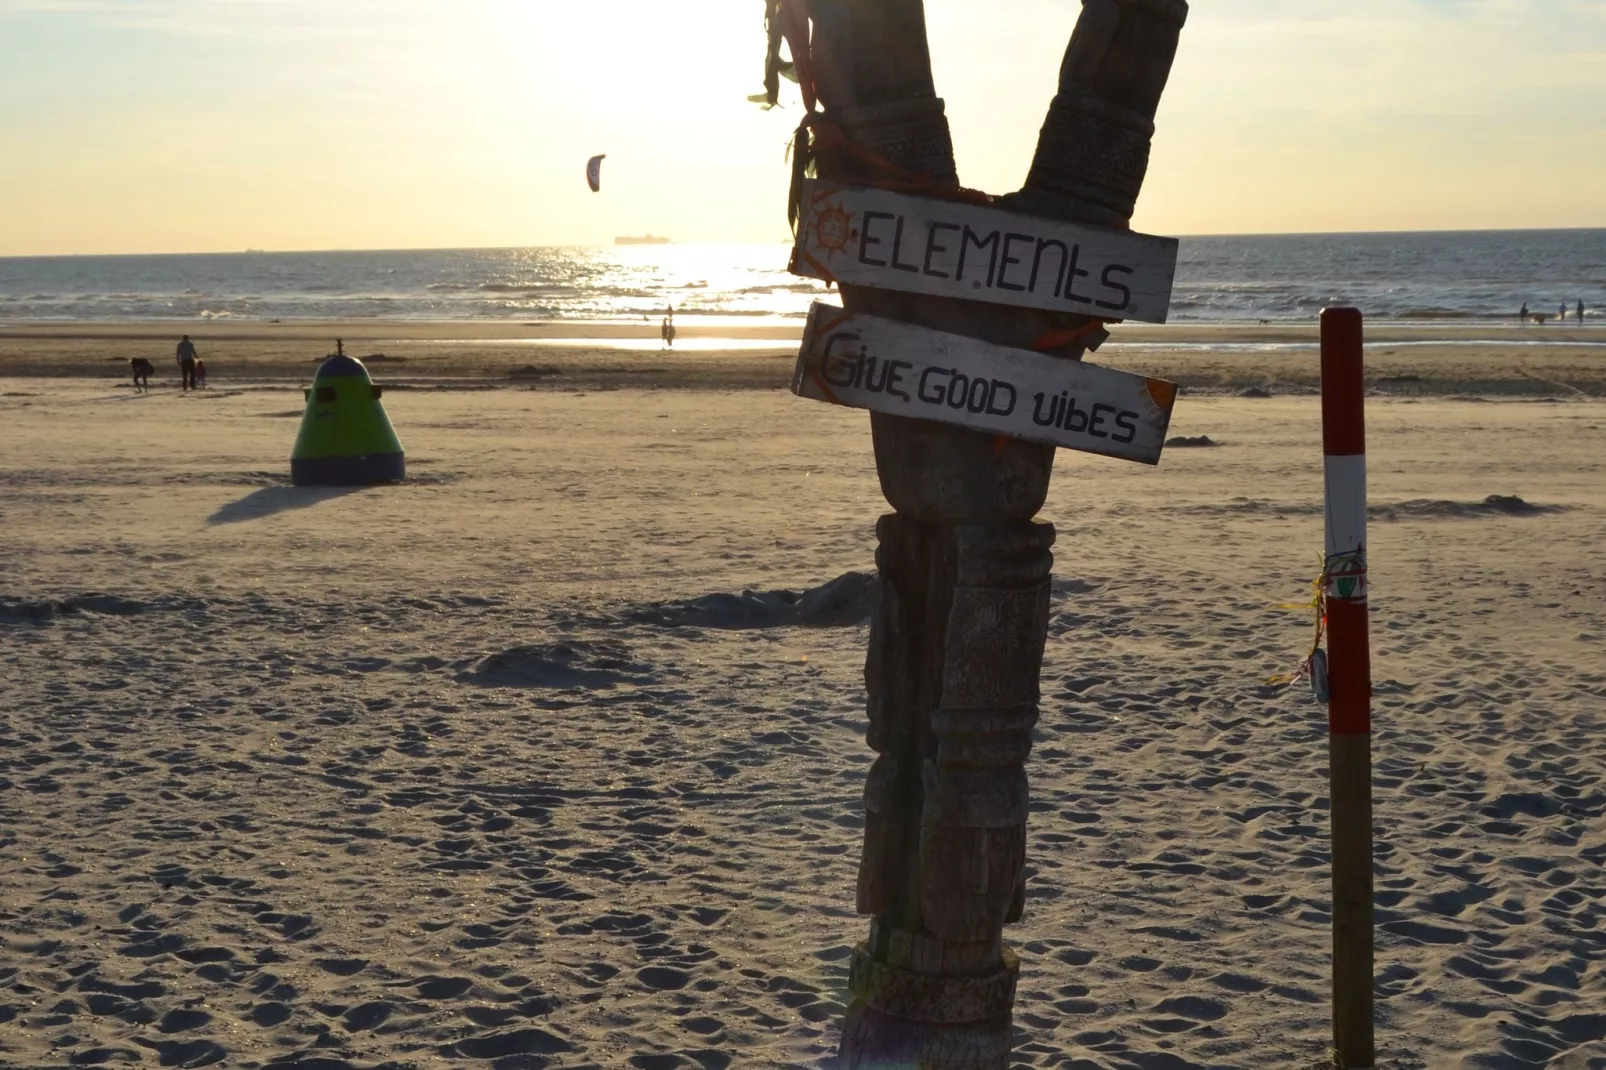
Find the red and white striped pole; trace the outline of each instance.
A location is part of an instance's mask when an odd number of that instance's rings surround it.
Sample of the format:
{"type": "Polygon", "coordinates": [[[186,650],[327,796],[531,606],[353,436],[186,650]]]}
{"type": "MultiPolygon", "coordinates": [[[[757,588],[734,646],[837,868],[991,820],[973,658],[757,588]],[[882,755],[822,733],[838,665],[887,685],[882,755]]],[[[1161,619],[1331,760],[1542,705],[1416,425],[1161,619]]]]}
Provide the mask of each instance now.
{"type": "Polygon", "coordinates": [[[1370,751],[1371,703],[1366,556],[1366,486],[1361,313],[1352,307],[1325,308],[1320,315],[1323,441],[1325,458],[1325,539],[1324,598],[1327,617],[1333,925],[1334,1045],[1344,1068],[1368,1068],[1374,1065],[1373,998],[1373,878],[1370,751]]]}

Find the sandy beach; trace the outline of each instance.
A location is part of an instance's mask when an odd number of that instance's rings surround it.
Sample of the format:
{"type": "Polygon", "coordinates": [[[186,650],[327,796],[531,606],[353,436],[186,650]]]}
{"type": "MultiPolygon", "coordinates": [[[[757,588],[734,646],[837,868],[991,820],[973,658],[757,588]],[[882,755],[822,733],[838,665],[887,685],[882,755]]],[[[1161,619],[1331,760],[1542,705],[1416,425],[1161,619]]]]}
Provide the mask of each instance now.
{"type": "MultiPolygon", "coordinates": [[[[425,1067],[830,1067],[854,945],[868,925],[852,911],[867,749],[862,672],[878,492],[865,414],[790,397],[791,327],[709,330],[733,347],[662,354],[653,329],[616,328],[573,346],[574,326],[363,323],[198,327],[212,388],[179,394],[169,324],[0,328],[0,1014],[0,1066],[425,1067]],[[310,374],[337,334],[370,362],[409,457],[407,484],[348,491],[289,487],[288,456],[310,374]],[[156,362],[157,389],[136,395],[125,372],[136,354],[156,362]]],[[[1101,361],[1184,383],[1170,431],[1218,445],[1168,450],[1157,469],[1062,451],[1044,518],[1058,525],[1052,616],[1033,757],[1027,912],[1005,935],[1022,956],[1014,1065],[1102,1070],[1318,1067],[1329,1042],[1325,711],[1304,688],[1266,682],[1296,667],[1310,645],[1309,586],[1323,541],[1314,330],[1248,326],[1123,328],[1101,361]]],[[[1380,1066],[1406,1069],[1606,1066],[1606,406],[1606,328],[1380,327],[1369,333],[1380,1066]]]]}

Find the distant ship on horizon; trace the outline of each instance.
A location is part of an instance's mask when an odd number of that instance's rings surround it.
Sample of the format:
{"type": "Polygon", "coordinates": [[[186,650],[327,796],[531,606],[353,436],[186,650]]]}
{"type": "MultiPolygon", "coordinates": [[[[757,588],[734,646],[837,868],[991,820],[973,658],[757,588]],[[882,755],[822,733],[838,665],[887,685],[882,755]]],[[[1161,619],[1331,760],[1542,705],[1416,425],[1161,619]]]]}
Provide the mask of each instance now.
{"type": "Polygon", "coordinates": [[[666,245],[672,243],[669,238],[650,235],[639,236],[616,236],[613,243],[617,246],[648,245],[666,245]]]}

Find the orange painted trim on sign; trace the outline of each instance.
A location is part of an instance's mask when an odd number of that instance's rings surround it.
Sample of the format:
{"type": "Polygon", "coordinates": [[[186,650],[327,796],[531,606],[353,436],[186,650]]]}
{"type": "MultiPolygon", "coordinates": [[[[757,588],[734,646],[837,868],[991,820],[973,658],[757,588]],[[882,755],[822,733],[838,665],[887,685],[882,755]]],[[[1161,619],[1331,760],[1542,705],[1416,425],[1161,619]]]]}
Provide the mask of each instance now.
{"type": "Polygon", "coordinates": [[[831,331],[856,315],[850,311],[844,310],[839,314],[828,321],[818,326],[817,331],[823,334],[831,331]]]}
{"type": "Polygon", "coordinates": [[[826,266],[822,264],[805,249],[800,246],[796,252],[818,272],[821,279],[829,284],[837,285],[837,281],[826,266]]]}
{"type": "Polygon", "coordinates": [[[807,368],[810,377],[815,383],[828,401],[833,404],[840,406],[844,405],[835,395],[811,361],[807,368]]]}
{"type": "Polygon", "coordinates": [[[1177,388],[1176,384],[1167,381],[1154,378],[1146,378],[1147,390],[1154,401],[1162,410],[1168,410],[1172,408],[1176,396],[1177,388]]]}
{"type": "Polygon", "coordinates": [[[1102,320],[1094,319],[1079,327],[1045,331],[1031,344],[1034,350],[1045,352],[1063,348],[1103,327],[1106,322],[1102,320]]]}

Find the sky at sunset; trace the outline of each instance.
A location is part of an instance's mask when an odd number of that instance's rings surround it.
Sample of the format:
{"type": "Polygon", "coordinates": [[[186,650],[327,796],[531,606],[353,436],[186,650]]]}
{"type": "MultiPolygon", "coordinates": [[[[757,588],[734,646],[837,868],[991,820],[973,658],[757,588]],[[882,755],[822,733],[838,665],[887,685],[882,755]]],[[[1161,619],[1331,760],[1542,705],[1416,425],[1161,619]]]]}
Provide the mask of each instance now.
{"type": "MultiPolygon", "coordinates": [[[[661,233],[680,241],[785,241],[786,142],[802,111],[794,89],[769,113],[745,100],[759,90],[764,49],[761,0],[0,0],[0,255],[270,249],[463,247],[609,243],[615,234],[661,233]],[[606,151],[601,195],[586,190],[584,161],[606,151]]],[[[1606,0],[1195,0],[1157,126],[1152,165],[1133,226],[1155,234],[1606,226],[1606,0]]],[[[938,93],[947,100],[962,182],[998,193],[1020,186],[1079,6],[1074,0],[925,0],[938,93]]]]}

